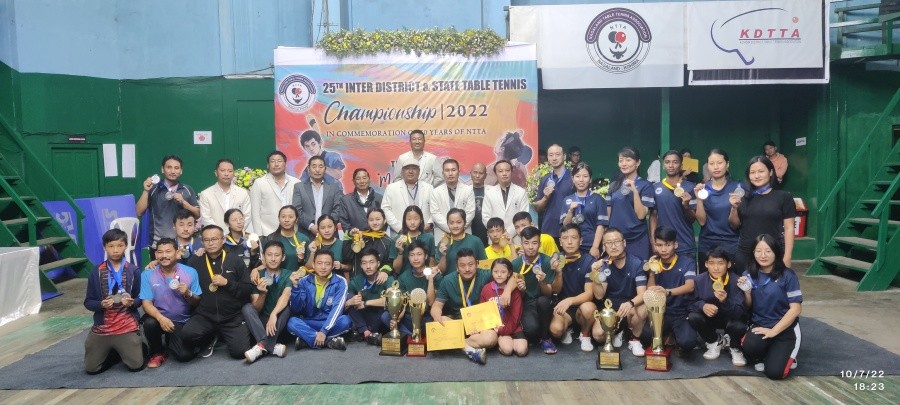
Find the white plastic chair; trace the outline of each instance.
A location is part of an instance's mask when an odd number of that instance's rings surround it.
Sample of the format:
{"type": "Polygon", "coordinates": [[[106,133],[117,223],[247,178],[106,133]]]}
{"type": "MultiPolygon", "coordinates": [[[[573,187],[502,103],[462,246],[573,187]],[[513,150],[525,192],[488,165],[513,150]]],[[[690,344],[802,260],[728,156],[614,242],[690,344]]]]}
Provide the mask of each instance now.
{"type": "MultiPolygon", "coordinates": [[[[138,264],[135,253],[136,249],[136,244],[140,221],[138,218],[132,217],[121,217],[113,220],[110,224],[110,229],[119,229],[125,232],[127,236],[127,248],[125,252],[125,260],[130,263],[137,266],[138,264]]],[[[105,252],[104,254],[104,260],[107,259],[105,252]]]]}

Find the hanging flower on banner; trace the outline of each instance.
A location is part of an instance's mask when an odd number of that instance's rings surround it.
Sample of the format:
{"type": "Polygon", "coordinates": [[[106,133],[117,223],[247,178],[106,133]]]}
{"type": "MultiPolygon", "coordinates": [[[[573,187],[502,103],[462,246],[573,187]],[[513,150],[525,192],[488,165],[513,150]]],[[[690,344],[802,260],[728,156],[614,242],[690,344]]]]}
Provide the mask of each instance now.
{"type": "Polygon", "coordinates": [[[257,179],[267,174],[267,171],[262,169],[254,169],[247,167],[242,168],[234,171],[234,183],[242,188],[249,189],[255,181],[257,179]]]}
{"type": "Polygon", "coordinates": [[[327,55],[339,58],[397,52],[408,53],[412,52],[419,56],[423,54],[444,55],[459,55],[469,57],[493,56],[499,54],[507,41],[491,29],[457,31],[453,27],[446,29],[411,30],[407,29],[395,31],[379,30],[368,32],[359,29],[352,31],[343,30],[339,32],[326,34],[317,44],[327,55]]]}

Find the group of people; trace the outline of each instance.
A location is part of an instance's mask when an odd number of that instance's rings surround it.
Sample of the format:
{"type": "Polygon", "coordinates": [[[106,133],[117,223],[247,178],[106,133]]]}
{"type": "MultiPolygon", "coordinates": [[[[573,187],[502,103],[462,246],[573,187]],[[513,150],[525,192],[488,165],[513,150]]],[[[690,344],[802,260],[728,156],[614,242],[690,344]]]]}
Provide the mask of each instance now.
{"type": "Polygon", "coordinates": [[[443,162],[441,174],[431,172],[422,131],[410,132],[411,151],[397,158],[399,177],[380,194],[371,188],[366,168],[353,170],[355,189],[344,195],[338,183],[326,181],[327,164],[319,154],[310,156],[302,181],[285,173],[285,154],[274,150],[267,158],[268,173],[246,190],[232,184],[234,163],[224,158],[215,165],[216,184],[198,194],[181,182],[182,160],[172,155],[162,159],[162,179],[147,178],[136,208],[139,215],[150,209],[153,261],[143,271],[123,260],[126,234],[112,229],[102,237],[108,259],[91,274],[84,306],[95,312],[94,325],[86,341],[85,370],[97,374],[121,359],[131,370],[160,367],[171,353],[180,362],[211,355],[220,340],[232,357],[252,362],[266,355],[285,356],[287,346],[344,350],[349,341],[381,345],[382,334],[395,327],[408,336],[413,328],[409,307],[396,322],[387,314],[382,292],[396,281],[405,294],[420,288],[427,296],[423,322],[460,319],[460,309],[483,302],[496,302],[504,325],[466,336],[464,352],[473,362],[485,364],[488,350],[496,347],[502,355],[526,356],[532,346],[553,355],[559,344],[570,345],[576,335],[584,352],[611,338],[615,347],[627,346],[634,356],[644,356],[650,337],[644,291],[659,291],[667,296],[663,332],[684,357],[702,347],[704,359],[716,359],[726,346],[736,367],[750,363],[773,379],[785,378],[796,365],[802,296],[797,277],[790,268],[793,243],[794,202],[789,192],[773,189],[776,169],[766,156],[753,157],[747,166],[743,182],[730,176],[728,154],[713,148],[705,160],[711,179],[696,185],[683,177],[681,152],[669,151],[662,156],[663,178],[654,184],[637,175],[642,161],[636,148],[626,147],[618,152],[619,175],[603,196],[591,190],[593,171],[587,163],[567,164],[563,147],[553,144],[545,151],[552,172],[543,177],[533,200],[512,179],[513,164],[502,159],[490,167],[498,185],[485,186],[487,168],[481,163],[470,168],[471,185],[460,182],[460,164],[452,158],[443,162]],[[623,321],[613,336],[606,336],[593,314],[609,300],[623,321]],[[149,362],[143,355],[141,329],[149,347],[149,362]],[[694,221],[700,223],[699,239],[694,236],[694,221]],[[540,215],[537,223],[528,211],[533,208],[540,215]]]}

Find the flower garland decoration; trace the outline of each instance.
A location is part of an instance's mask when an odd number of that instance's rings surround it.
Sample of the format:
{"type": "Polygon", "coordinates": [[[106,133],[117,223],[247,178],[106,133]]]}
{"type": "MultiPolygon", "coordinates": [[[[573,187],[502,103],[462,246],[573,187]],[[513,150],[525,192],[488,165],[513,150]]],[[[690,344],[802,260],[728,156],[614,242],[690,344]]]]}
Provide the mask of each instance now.
{"type": "Polygon", "coordinates": [[[243,188],[248,189],[252,186],[256,179],[260,178],[267,174],[267,171],[262,169],[255,169],[248,167],[244,167],[240,169],[234,171],[234,183],[239,186],[243,188]]]}
{"type": "MultiPolygon", "coordinates": [[[[526,179],[526,190],[528,201],[534,201],[537,197],[539,184],[542,178],[552,172],[553,168],[549,163],[545,162],[540,164],[533,169],[526,179]]],[[[570,161],[566,160],[565,162],[565,166],[568,170],[572,171],[572,165],[570,161]]]]}
{"type": "Polygon", "coordinates": [[[380,30],[366,32],[360,29],[352,31],[343,30],[335,33],[326,34],[317,44],[327,55],[339,58],[397,52],[408,53],[412,52],[419,56],[423,54],[446,55],[458,55],[469,57],[493,56],[499,54],[507,41],[494,31],[489,29],[456,31],[453,27],[446,29],[435,28],[424,30],[405,29],[396,31],[380,30]]]}
{"type": "Polygon", "coordinates": [[[606,198],[608,194],[609,190],[610,180],[607,178],[601,178],[594,180],[591,189],[592,193],[599,194],[601,197],[606,198]]]}

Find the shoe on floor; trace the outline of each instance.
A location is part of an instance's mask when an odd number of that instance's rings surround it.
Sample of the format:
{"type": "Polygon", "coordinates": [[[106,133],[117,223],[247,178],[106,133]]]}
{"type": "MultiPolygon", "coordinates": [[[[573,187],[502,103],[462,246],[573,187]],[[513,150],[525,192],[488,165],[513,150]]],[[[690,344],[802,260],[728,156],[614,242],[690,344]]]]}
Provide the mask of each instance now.
{"type": "Polygon", "coordinates": [[[723,347],[723,342],[721,338],[715,342],[711,343],[705,343],[707,349],[703,356],[706,360],[713,360],[719,358],[721,351],[723,347]]]}
{"type": "Polygon", "coordinates": [[[759,372],[763,372],[765,371],[765,367],[763,363],[758,363],[754,365],[755,370],[759,372]]]}
{"type": "Polygon", "coordinates": [[[330,349],[345,351],[346,349],[346,345],[345,341],[343,337],[338,336],[331,338],[326,341],[326,347],[330,349]]]}
{"type": "Polygon", "coordinates": [[[216,336],[212,341],[206,350],[205,350],[201,353],[201,357],[203,358],[207,358],[213,355],[214,349],[218,342],[218,336],[216,336]]]}
{"type": "Polygon", "coordinates": [[[300,350],[309,347],[307,343],[302,339],[298,337],[297,337],[295,341],[295,350],[300,350]]]}
{"type": "Polygon", "coordinates": [[[620,331],[620,332],[616,334],[614,338],[613,343],[614,348],[619,348],[622,346],[623,342],[623,335],[624,331],[620,331]]]}
{"type": "Polygon", "coordinates": [[[274,355],[280,358],[284,358],[286,355],[286,347],[284,344],[278,343],[273,348],[273,355],[274,355]]]}
{"type": "Polygon", "coordinates": [[[580,336],[579,338],[580,340],[581,350],[586,352],[590,352],[593,351],[594,347],[591,340],[592,338],[589,336],[580,336]]]}
{"type": "Polygon", "coordinates": [[[545,354],[552,355],[552,354],[556,354],[558,350],[557,349],[555,345],[552,341],[551,339],[545,339],[541,340],[540,344],[545,354]]]}
{"type": "Polygon", "coordinates": [[[563,334],[560,341],[562,345],[568,345],[572,343],[573,341],[572,335],[571,331],[567,330],[563,332],[563,334]]]}
{"type": "Polygon", "coordinates": [[[740,348],[729,348],[730,351],[733,365],[740,367],[746,366],[746,360],[740,348]]]}
{"type": "Polygon", "coordinates": [[[640,341],[635,339],[634,339],[629,341],[628,347],[632,352],[634,356],[639,357],[645,357],[645,351],[640,341]]]}
{"type": "Polygon", "coordinates": [[[790,367],[790,370],[793,370],[797,368],[798,367],[798,363],[797,363],[796,359],[791,359],[793,360],[790,367]]]}
{"type": "Polygon", "coordinates": [[[167,356],[164,354],[156,354],[158,355],[151,356],[147,365],[147,368],[157,368],[159,367],[167,360],[167,356]]]}
{"type": "Polygon", "coordinates": [[[479,349],[475,349],[466,351],[467,356],[474,362],[478,364],[485,365],[486,363],[486,349],[481,348],[479,349]]]}
{"type": "Polygon", "coordinates": [[[252,363],[262,356],[265,351],[262,346],[262,345],[258,343],[246,351],[244,355],[247,363],[252,363]]]}
{"type": "Polygon", "coordinates": [[[381,346],[382,342],[382,336],[381,334],[376,332],[377,333],[372,333],[365,337],[365,342],[370,345],[375,346],[381,346]]]}

